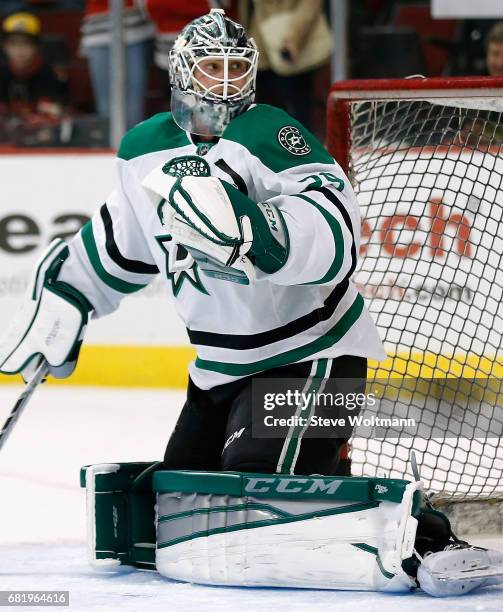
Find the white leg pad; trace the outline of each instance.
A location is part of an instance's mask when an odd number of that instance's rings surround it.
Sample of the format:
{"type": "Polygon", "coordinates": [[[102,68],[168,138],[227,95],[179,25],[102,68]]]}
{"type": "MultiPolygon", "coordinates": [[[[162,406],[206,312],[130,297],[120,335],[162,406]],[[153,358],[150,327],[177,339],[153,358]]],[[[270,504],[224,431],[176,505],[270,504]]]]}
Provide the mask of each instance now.
{"type": "Polygon", "coordinates": [[[158,524],[158,548],[156,554],[156,567],[161,574],[172,579],[205,584],[363,590],[406,591],[415,586],[415,581],[402,570],[402,560],[412,556],[417,521],[411,514],[412,496],[419,487],[418,483],[409,483],[401,503],[381,502],[376,508],[353,502],[317,502],[313,511],[313,504],[290,500],[267,500],[211,495],[167,493],[158,496],[158,511],[163,517],[158,524]],[[190,502],[195,511],[183,512],[190,502]],[[251,526],[259,522],[264,526],[251,526]],[[289,520],[297,515],[299,519],[289,520]]]}

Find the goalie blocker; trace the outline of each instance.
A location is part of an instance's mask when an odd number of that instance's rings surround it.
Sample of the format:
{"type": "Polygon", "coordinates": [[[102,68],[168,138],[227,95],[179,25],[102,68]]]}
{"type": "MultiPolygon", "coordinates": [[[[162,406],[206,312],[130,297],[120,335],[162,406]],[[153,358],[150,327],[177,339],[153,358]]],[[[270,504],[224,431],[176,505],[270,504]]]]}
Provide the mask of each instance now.
{"type": "Polygon", "coordinates": [[[161,462],[89,465],[81,470],[81,484],[87,488],[88,538],[90,561],[95,568],[113,569],[123,565],[154,569],[167,578],[210,585],[291,587],[355,590],[407,591],[420,584],[431,595],[450,595],[466,593],[477,587],[502,581],[503,554],[469,546],[453,538],[447,518],[429,505],[419,483],[392,479],[261,474],[228,472],[161,471],[161,462]]]}

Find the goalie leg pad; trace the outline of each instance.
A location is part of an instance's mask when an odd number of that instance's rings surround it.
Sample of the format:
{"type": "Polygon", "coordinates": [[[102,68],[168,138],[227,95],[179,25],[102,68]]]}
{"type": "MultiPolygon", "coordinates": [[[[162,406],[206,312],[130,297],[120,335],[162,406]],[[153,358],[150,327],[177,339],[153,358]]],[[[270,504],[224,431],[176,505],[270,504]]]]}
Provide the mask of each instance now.
{"type": "Polygon", "coordinates": [[[359,590],[407,591],[416,583],[402,568],[402,561],[412,556],[417,522],[412,513],[421,503],[420,484],[396,480],[331,477],[312,477],[260,474],[158,471],[153,481],[157,496],[157,538],[156,567],[161,574],[171,579],[215,585],[290,587],[359,590]]]}

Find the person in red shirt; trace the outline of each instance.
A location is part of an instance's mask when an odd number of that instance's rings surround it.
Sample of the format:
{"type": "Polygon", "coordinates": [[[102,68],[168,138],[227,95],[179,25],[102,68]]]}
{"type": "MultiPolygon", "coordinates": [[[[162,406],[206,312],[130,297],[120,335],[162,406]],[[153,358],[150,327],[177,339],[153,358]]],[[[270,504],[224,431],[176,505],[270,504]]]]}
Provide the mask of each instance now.
{"type": "Polygon", "coordinates": [[[28,13],[15,13],[4,20],[2,27],[3,41],[3,49],[6,60],[0,68],[0,114],[9,116],[20,117],[27,121],[50,120],[59,118],[63,113],[67,100],[67,84],[60,80],[49,64],[45,62],[41,52],[40,39],[40,22],[36,16],[28,13]]]}

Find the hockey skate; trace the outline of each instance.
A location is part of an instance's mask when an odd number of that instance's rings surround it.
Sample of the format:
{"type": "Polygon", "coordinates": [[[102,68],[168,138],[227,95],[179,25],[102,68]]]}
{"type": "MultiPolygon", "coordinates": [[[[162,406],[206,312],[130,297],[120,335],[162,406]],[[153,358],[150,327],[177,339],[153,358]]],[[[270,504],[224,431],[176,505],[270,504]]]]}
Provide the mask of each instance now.
{"type": "Polygon", "coordinates": [[[417,575],[417,579],[422,590],[430,595],[438,597],[457,596],[468,593],[478,588],[503,583],[503,553],[495,550],[489,550],[459,541],[446,547],[443,551],[426,554],[421,560],[417,575]]]}

